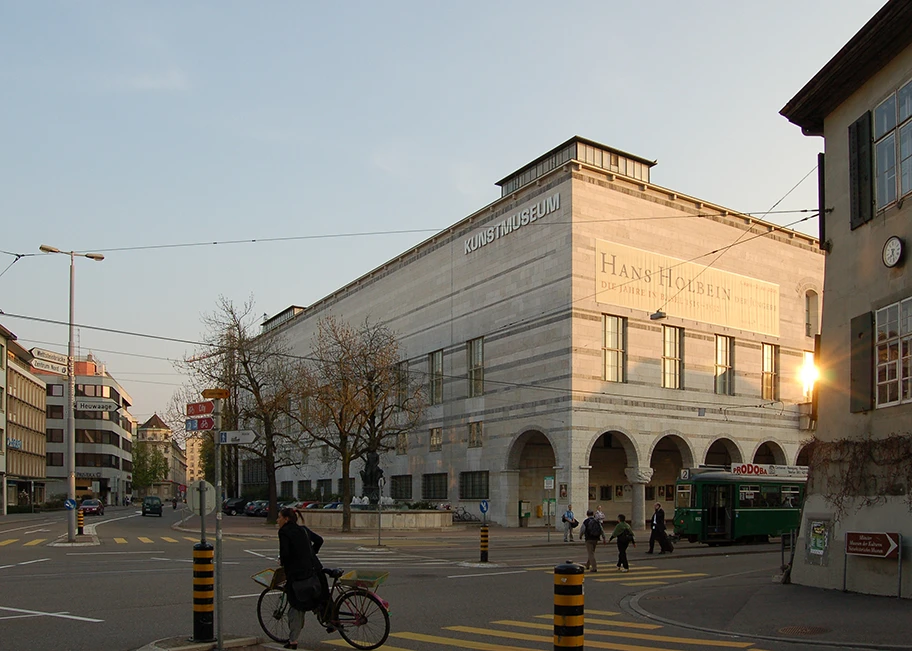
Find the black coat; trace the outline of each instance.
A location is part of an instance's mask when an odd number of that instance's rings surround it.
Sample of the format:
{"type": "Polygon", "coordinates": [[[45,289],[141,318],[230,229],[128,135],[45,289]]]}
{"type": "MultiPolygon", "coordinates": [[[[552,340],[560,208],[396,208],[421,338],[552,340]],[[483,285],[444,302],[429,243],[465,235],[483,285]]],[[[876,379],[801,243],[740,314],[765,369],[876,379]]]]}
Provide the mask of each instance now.
{"type": "Polygon", "coordinates": [[[322,565],[316,557],[323,543],[323,538],[306,527],[288,520],[278,531],[280,547],[280,562],[285,571],[287,582],[308,578],[317,572],[322,570],[322,565]]]}
{"type": "Polygon", "coordinates": [[[663,509],[660,508],[654,513],[652,522],[653,524],[653,530],[657,532],[662,532],[666,531],[665,513],[663,509]]]}

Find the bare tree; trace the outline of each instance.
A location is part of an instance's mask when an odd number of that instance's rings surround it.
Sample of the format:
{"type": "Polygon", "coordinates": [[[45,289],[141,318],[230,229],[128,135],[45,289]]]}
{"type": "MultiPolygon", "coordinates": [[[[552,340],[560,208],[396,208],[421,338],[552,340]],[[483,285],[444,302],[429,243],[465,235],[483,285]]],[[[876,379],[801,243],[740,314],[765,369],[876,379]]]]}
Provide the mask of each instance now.
{"type": "Polygon", "coordinates": [[[223,400],[222,429],[237,427],[253,429],[257,434],[257,440],[246,449],[261,459],[267,476],[269,493],[269,522],[275,522],[277,507],[276,471],[284,467],[301,464],[301,434],[289,432],[287,412],[296,377],[301,371],[302,361],[291,353],[290,347],[280,335],[257,333],[252,298],[239,307],[225,297],[220,297],[216,311],[202,319],[207,330],[203,340],[207,345],[194,356],[186,358],[178,365],[192,376],[191,386],[201,388],[223,388],[229,391],[229,399],[223,400]]]}
{"type": "Polygon", "coordinates": [[[401,360],[399,343],[394,333],[384,325],[366,320],[357,328],[335,317],[330,316],[320,320],[313,340],[311,356],[298,380],[295,400],[292,404],[291,415],[314,445],[323,444],[333,451],[341,465],[342,481],[343,531],[350,531],[351,508],[351,463],[358,459],[371,459],[376,470],[377,454],[394,448],[399,435],[412,431],[423,417],[425,406],[424,385],[417,376],[407,373],[407,363],[401,360]]]}

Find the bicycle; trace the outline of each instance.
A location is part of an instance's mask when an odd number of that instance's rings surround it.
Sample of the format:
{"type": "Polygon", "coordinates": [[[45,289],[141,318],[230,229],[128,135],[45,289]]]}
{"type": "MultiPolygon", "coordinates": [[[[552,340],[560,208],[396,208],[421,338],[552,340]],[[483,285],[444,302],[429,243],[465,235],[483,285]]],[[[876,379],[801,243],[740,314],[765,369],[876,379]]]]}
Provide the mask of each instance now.
{"type": "MultiPolygon", "coordinates": [[[[341,569],[324,568],[323,572],[333,580],[326,605],[312,610],[321,625],[329,632],[338,632],[346,642],[355,648],[367,651],[381,646],[388,638],[390,631],[389,604],[373,592],[388,576],[388,572],[345,571],[341,569]]],[[[254,580],[266,587],[258,598],[257,607],[258,620],[265,633],[276,642],[287,642],[289,638],[289,629],[286,615],[289,604],[284,590],[285,580],[283,568],[265,571],[253,576],[254,580]]]]}
{"type": "Polygon", "coordinates": [[[472,513],[467,511],[464,507],[460,506],[453,511],[453,521],[472,522],[477,522],[481,520],[472,513]]]}

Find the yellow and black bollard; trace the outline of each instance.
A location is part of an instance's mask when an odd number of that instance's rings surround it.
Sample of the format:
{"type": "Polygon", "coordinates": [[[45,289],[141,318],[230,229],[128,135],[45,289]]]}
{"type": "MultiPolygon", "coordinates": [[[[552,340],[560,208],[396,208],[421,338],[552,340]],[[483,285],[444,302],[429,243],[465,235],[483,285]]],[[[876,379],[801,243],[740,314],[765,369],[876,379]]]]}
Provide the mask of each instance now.
{"type": "Polygon", "coordinates": [[[209,642],[214,640],[214,566],[213,562],[214,554],[212,545],[206,542],[201,542],[194,545],[193,550],[193,642],[209,642]]]}
{"type": "Polygon", "coordinates": [[[488,562],[488,527],[485,525],[483,525],[480,530],[480,562],[488,562]]]}
{"type": "Polygon", "coordinates": [[[84,535],[84,512],[81,510],[77,510],[77,535],[84,535]]]}
{"type": "Polygon", "coordinates": [[[554,651],[562,651],[568,649],[584,649],[584,594],[583,590],[584,574],[584,566],[567,561],[567,563],[556,566],[554,570],[554,651]]]}

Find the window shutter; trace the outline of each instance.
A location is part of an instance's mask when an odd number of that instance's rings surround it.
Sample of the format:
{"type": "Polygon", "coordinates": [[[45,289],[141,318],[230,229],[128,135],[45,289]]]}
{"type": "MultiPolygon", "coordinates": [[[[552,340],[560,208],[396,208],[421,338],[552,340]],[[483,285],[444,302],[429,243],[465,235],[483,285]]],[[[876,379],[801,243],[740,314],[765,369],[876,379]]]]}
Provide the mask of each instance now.
{"type": "Polygon", "coordinates": [[[873,167],[871,132],[871,112],[868,111],[849,127],[850,214],[850,228],[854,230],[873,218],[873,167]]]}
{"type": "Polygon", "coordinates": [[[854,317],[851,321],[850,395],[850,412],[857,413],[871,410],[873,405],[874,353],[874,316],[873,311],[854,317]]]}

